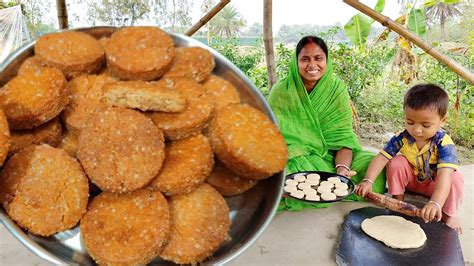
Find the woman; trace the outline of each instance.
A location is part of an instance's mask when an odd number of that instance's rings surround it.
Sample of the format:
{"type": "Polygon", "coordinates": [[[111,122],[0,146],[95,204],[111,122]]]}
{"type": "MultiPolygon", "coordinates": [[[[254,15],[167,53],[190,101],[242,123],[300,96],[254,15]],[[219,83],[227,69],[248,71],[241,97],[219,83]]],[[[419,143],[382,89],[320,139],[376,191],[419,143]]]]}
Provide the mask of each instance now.
{"type": "MultiPolygon", "coordinates": [[[[291,62],[288,76],[273,86],[269,99],[269,103],[275,114],[284,137],[288,145],[289,159],[286,170],[286,174],[302,171],[319,171],[334,172],[351,178],[356,184],[362,179],[369,164],[374,155],[368,152],[363,151],[352,129],[352,112],[350,107],[348,91],[342,81],[333,75],[332,65],[325,42],[321,38],[313,36],[306,36],[299,41],[296,48],[296,52],[291,62]]],[[[327,204],[312,204],[287,198],[280,203],[280,209],[297,210],[307,207],[317,208],[327,206],[327,204]]],[[[383,192],[385,188],[385,177],[383,172],[372,187],[374,192],[383,192]]],[[[352,194],[349,198],[354,200],[361,199],[352,194]]]]}

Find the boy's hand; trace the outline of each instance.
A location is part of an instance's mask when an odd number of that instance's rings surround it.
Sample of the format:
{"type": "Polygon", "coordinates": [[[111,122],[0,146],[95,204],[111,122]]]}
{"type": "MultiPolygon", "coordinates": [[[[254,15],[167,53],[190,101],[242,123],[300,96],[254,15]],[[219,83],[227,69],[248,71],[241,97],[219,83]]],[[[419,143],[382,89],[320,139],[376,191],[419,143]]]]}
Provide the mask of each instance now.
{"type": "Polygon", "coordinates": [[[368,182],[369,181],[364,181],[360,183],[359,183],[356,187],[355,191],[356,195],[360,196],[365,197],[367,193],[372,192],[372,183],[368,182]]]}
{"type": "Polygon", "coordinates": [[[420,212],[421,216],[425,221],[425,222],[434,221],[432,220],[440,221],[442,217],[442,211],[440,206],[433,202],[428,202],[421,210],[420,212]]]}

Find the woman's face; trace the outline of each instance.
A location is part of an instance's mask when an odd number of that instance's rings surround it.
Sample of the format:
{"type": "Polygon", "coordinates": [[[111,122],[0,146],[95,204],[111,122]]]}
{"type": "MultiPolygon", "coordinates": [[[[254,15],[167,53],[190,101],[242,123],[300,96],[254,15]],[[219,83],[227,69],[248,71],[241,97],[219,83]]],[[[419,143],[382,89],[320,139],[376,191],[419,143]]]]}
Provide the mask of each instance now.
{"type": "Polygon", "coordinates": [[[326,69],[326,56],[324,52],[321,47],[314,43],[308,43],[303,47],[298,56],[298,66],[299,72],[305,84],[312,84],[313,87],[322,76],[326,69]]]}

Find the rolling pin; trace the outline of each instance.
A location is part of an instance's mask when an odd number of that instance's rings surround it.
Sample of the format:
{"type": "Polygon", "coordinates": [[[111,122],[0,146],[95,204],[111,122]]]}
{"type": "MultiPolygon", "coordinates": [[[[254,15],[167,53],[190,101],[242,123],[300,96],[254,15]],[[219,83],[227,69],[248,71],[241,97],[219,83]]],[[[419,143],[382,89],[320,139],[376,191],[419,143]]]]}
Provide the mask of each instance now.
{"type": "Polygon", "coordinates": [[[402,201],[377,193],[373,192],[369,192],[368,194],[367,192],[366,198],[374,202],[375,204],[393,211],[405,214],[411,216],[419,217],[422,218],[420,215],[420,209],[415,206],[415,205],[402,201]]]}

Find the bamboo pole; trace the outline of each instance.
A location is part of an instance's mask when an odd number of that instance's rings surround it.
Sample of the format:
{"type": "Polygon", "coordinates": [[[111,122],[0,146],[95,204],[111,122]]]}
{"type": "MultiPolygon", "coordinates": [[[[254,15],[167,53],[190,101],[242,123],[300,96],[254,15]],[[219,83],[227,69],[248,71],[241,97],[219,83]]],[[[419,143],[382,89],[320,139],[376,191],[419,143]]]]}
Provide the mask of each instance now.
{"type": "Polygon", "coordinates": [[[276,82],[276,74],[274,54],[273,40],[272,25],[272,0],[264,0],[264,10],[263,14],[264,18],[263,23],[264,37],[265,55],[267,68],[267,72],[268,84],[270,90],[276,82]]]}
{"type": "Polygon", "coordinates": [[[68,27],[68,20],[67,9],[66,5],[65,0],[57,0],[57,8],[58,20],[60,29],[67,29],[68,27]]]}
{"type": "Polygon", "coordinates": [[[363,13],[376,20],[384,26],[387,27],[401,35],[419,47],[452,70],[464,79],[469,83],[474,85],[474,74],[464,67],[437,50],[432,45],[425,42],[415,34],[412,33],[403,26],[395,22],[389,18],[379,13],[367,6],[357,0],[342,0],[347,4],[353,7],[363,13]]]}
{"type": "Polygon", "coordinates": [[[205,15],[195,24],[185,33],[185,35],[190,36],[191,36],[196,32],[218,13],[221,9],[225,7],[231,0],[222,0],[205,15]]]}

